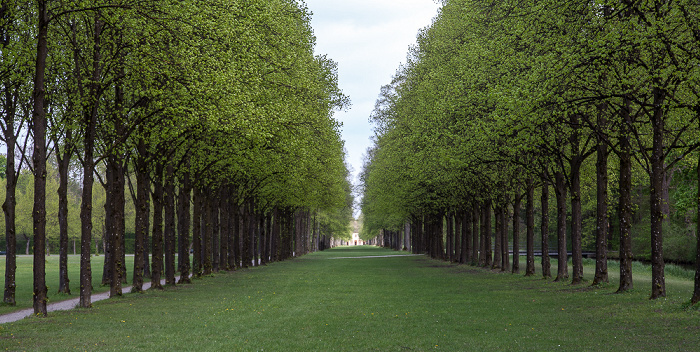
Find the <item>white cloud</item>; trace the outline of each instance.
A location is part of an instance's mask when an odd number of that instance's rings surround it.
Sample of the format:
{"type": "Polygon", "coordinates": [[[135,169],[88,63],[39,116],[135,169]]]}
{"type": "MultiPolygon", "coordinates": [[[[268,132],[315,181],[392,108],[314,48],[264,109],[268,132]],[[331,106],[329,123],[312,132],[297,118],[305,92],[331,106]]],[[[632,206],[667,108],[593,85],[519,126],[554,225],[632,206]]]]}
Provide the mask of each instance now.
{"type": "Polygon", "coordinates": [[[336,118],[343,122],[343,137],[346,143],[348,161],[354,170],[355,176],[361,171],[364,153],[371,144],[369,138],[374,134],[368,120],[382,85],[388,84],[401,63],[405,62],[409,46],[415,44],[417,32],[430,24],[440,6],[431,0],[307,0],[306,4],[313,15],[311,24],[317,37],[316,54],[325,54],[338,63],[340,88],[349,96],[353,104],[350,111],[336,113],[336,118]]]}

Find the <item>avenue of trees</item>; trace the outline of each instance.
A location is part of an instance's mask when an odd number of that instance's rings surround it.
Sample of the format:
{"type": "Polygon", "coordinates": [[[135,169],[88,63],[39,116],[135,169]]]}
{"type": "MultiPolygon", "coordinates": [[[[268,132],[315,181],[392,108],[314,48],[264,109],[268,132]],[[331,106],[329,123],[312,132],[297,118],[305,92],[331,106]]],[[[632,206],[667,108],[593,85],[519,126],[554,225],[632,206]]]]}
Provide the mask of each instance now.
{"type": "Polygon", "coordinates": [[[399,248],[404,241],[401,236],[410,233],[411,250],[438,258],[516,272],[535,273],[535,247],[542,250],[542,275],[580,285],[583,281],[583,248],[597,254],[593,285],[608,282],[608,258],[620,260],[620,293],[633,288],[631,260],[638,257],[652,262],[651,299],[665,296],[664,262],[670,258],[698,264],[692,303],[700,302],[700,250],[698,213],[700,209],[698,155],[700,140],[700,3],[691,0],[577,1],[446,0],[432,25],[420,32],[406,64],[398,70],[391,83],[383,87],[371,120],[375,123],[376,139],[367,156],[362,174],[364,237],[372,237],[381,231],[380,244],[399,248]],[[551,270],[548,252],[557,252],[559,266],[551,270]],[[518,255],[508,257],[509,252],[526,251],[526,262],[521,265],[518,255]],[[664,253],[667,245],[672,247],[671,255],[664,253]],[[566,267],[570,258],[572,271],[566,267]]]}
{"type": "Polygon", "coordinates": [[[350,100],[338,89],[336,63],[315,53],[309,11],[297,0],[186,1],[116,0],[75,1],[27,0],[3,0],[0,6],[0,108],[3,146],[4,224],[6,251],[4,303],[15,304],[16,254],[26,252],[17,242],[31,239],[34,262],[34,313],[46,315],[45,256],[50,247],[60,256],[60,293],[79,289],[80,307],[90,307],[92,286],[90,261],[97,246],[105,249],[102,285],[109,285],[111,295],[120,295],[127,280],[124,262],[126,229],[134,232],[133,291],[141,291],[145,275],[150,276],[154,288],[161,288],[160,279],[174,286],[177,271],[182,282],[214,272],[281,260],[328,247],[331,237],[349,234],[353,200],[338,123],[332,116],[335,110],[347,108],[350,100]],[[70,239],[75,239],[80,257],[80,283],[69,283],[66,271],[70,239]]]}

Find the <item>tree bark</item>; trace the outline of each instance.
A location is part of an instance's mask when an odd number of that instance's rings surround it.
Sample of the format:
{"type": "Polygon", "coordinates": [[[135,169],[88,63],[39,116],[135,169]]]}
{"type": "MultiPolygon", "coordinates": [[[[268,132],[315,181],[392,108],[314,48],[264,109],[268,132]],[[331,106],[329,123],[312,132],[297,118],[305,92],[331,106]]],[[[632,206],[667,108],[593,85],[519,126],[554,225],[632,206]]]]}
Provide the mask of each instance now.
{"type": "Polygon", "coordinates": [[[207,189],[207,195],[203,199],[204,204],[203,211],[203,219],[204,227],[202,232],[203,236],[202,247],[203,245],[203,254],[202,258],[203,262],[203,275],[208,275],[212,274],[212,248],[213,226],[213,218],[212,216],[213,212],[212,208],[213,204],[213,197],[211,193],[211,189],[207,189]]]}
{"type": "Polygon", "coordinates": [[[47,290],[45,278],[46,214],[45,204],[46,184],[46,130],[45,85],[44,81],[45,77],[46,61],[48,53],[48,29],[49,21],[47,9],[47,1],[38,0],[38,18],[37,49],[35,75],[32,97],[34,101],[32,117],[32,128],[34,143],[33,159],[34,169],[34,195],[33,218],[34,249],[33,286],[33,302],[34,314],[46,316],[47,312],[47,290]]]}
{"type": "Polygon", "coordinates": [[[520,216],[521,198],[519,187],[515,187],[515,194],[513,202],[513,219],[512,223],[513,229],[513,246],[512,244],[513,251],[512,268],[511,272],[515,274],[519,273],[519,263],[520,263],[519,259],[520,247],[519,249],[520,233],[520,216]]]}
{"type": "Polygon", "coordinates": [[[544,279],[551,278],[551,264],[549,254],[549,185],[544,181],[541,192],[541,206],[542,210],[541,221],[541,258],[542,274],[544,279]]]}
{"type": "Polygon", "coordinates": [[[504,210],[502,206],[498,205],[494,208],[495,228],[495,241],[493,263],[492,261],[491,269],[501,269],[503,264],[502,251],[503,217],[504,210]]]}
{"type": "Polygon", "coordinates": [[[164,169],[162,161],[157,161],[155,166],[156,170],[153,179],[153,189],[152,193],[153,211],[152,242],[151,288],[162,290],[161,277],[163,273],[163,230],[163,212],[164,204],[163,175],[164,169]]]}
{"type": "Polygon", "coordinates": [[[146,146],[144,140],[140,139],[137,146],[138,154],[136,158],[136,180],[137,184],[135,208],[135,242],[134,265],[132,288],[133,292],[142,292],[145,265],[147,261],[145,253],[147,246],[147,239],[149,230],[150,206],[150,181],[148,173],[147,152],[146,146]]]}
{"type": "Polygon", "coordinates": [[[164,221],[164,256],[165,262],[164,266],[165,282],[166,285],[175,285],[175,255],[176,249],[175,206],[175,182],[174,167],[172,161],[168,161],[165,169],[163,193],[164,221]]]}
{"type": "Polygon", "coordinates": [[[664,161],[664,124],[663,107],[664,95],[659,88],[653,88],[654,102],[654,112],[651,119],[652,130],[653,130],[652,143],[650,184],[651,238],[652,285],[652,291],[650,299],[655,299],[666,296],[664,272],[665,268],[663,256],[663,236],[664,206],[663,202],[664,190],[665,166],[664,161]]]}
{"type": "MultiPolygon", "coordinates": [[[[71,294],[70,290],[68,274],[68,197],[67,193],[68,185],[68,171],[72,154],[72,134],[71,129],[67,127],[65,138],[65,143],[62,154],[59,148],[59,143],[55,143],[55,150],[57,159],[59,175],[59,186],[57,191],[59,200],[58,209],[59,235],[59,282],[58,293],[71,294]]],[[[9,157],[9,142],[8,144],[8,159],[9,157]]],[[[7,174],[12,173],[15,171],[11,171],[7,174]]]]}
{"type": "Polygon", "coordinates": [[[201,234],[202,224],[202,193],[200,187],[195,187],[193,197],[193,237],[192,241],[193,245],[193,275],[196,277],[201,277],[203,272],[202,259],[202,238],[201,234]]]}
{"type": "Polygon", "coordinates": [[[696,206],[698,221],[696,221],[696,257],[695,268],[694,287],[694,291],[691,300],[691,304],[694,305],[700,302],[700,158],[698,158],[697,168],[696,172],[697,178],[698,192],[696,198],[696,206]]]}
{"type": "Polygon", "coordinates": [[[16,258],[17,248],[16,225],[16,190],[18,175],[15,170],[15,158],[16,136],[14,131],[15,119],[15,103],[9,103],[14,100],[8,88],[6,92],[5,121],[4,135],[6,143],[7,152],[6,169],[6,196],[2,207],[5,217],[6,255],[5,276],[4,297],[3,302],[13,306],[16,305],[15,293],[16,289],[16,258]]]}
{"type": "MultiPolygon", "coordinates": [[[[596,285],[609,282],[608,275],[607,261],[608,217],[607,213],[608,211],[608,176],[607,172],[608,164],[608,147],[601,132],[597,137],[597,144],[596,185],[597,183],[596,194],[597,199],[596,204],[596,266],[595,273],[592,285],[596,285]]],[[[600,110],[597,124],[599,128],[604,129],[608,127],[602,109],[600,110]]]]}
{"type": "Polygon", "coordinates": [[[190,218],[190,204],[192,189],[190,181],[189,174],[185,173],[181,180],[179,189],[178,200],[178,232],[179,238],[178,242],[179,250],[179,266],[180,278],[178,284],[191,283],[190,274],[191,265],[190,267],[189,251],[190,245],[189,236],[191,219],[190,218]]]}
{"type": "Polygon", "coordinates": [[[620,169],[619,182],[619,202],[618,209],[620,245],[619,253],[620,259],[620,283],[617,292],[620,293],[633,289],[632,267],[631,232],[632,208],[631,194],[632,190],[632,171],[631,148],[629,138],[629,128],[630,120],[629,109],[630,101],[626,97],[624,100],[622,114],[623,121],[620,127],[619,140],[619,165],[620,169]]]}
{"type": "Polygon", "coordinates": [[[525,276],[535,276],[534,239],[535,241],[534,234],[535,231],[534,226],[534,182],[531,176],[527,179],[526,202],[526,269],[525,276]]]}
{"type": "Polygon", "coordinates": [[[478,265],[480,256],[479,255],[479,250],[482,248],[479,241],[479,228],[480,216],[479,206],[478,202],[474,201],[472,203],[472,209],[471,213],[472,221],[472,265],[478,265]]]}
{"type": "Polygon", "coordinates": [[[557,275],[554,281],[560,281],[569,277],[568,270],[568,258],[567,247],[566,230],[567,207],[566,205],[567,193],[564,175],[560,172],[557,172],[555,176],[555,188],[557,207],[557,234],[558,270],[557,275]]]}
{"type": "Polygon", "coordinates": [[[221,187],[221,196],[219,200],[220,226],[220,242],[219,261],[220,269],[227,271],[231,270],[228,259],[230,236],[230,223],[229,219],[230,215],[228,211],[228,201],[229,195],[227,187],[221,187]]]}

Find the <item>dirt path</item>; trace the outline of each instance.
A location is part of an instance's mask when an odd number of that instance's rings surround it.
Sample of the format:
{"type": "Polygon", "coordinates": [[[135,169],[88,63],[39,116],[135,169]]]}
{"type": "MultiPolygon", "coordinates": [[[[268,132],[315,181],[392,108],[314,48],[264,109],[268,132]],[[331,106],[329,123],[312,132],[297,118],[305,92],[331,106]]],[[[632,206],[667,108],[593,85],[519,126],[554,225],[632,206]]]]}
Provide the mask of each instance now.
{"type": "MultiPolygon", "coordinates": [[[[16,312],[0,315],[0,324],[15,322],[30,316],[34,313],[33,308],[27,308],[16,312]]],[[[77,307],[79,303],[79,297],[75,298],[51,303],[47,305],[47,311],[49,312],[67,310],[73,309],[77,307]]],[[[91,295],[91,302],[95,302],[107,299],[109,298],[109,291],[91,295]]],[[[123,294],[130,293],[132,288],[131,285],[122,289],[123,294]]],[[[144,282],[143,286],[143,290],[148,290],[151,286],[151,282],[144,282]]],[[[165,279],[161,279],[161,284],[165,285],[165,279]]],[[[180,277],[178,275],[174,280],[178,281],[180,277]]]]}

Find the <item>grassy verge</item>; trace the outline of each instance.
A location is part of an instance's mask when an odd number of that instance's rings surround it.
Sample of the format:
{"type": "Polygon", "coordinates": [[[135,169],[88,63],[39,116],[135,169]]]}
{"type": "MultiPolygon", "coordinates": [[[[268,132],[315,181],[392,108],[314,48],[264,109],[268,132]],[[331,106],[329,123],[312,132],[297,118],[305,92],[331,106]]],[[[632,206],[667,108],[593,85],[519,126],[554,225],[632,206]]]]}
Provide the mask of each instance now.
{"type": "Polygon", "coordinates": [[[636,289],[627,294],[614,294],[616,282],[601,287],[575,286],[516,275],[494,273],[488,270],[451,264],[422,257],[331,259],[339,257],[398,254],[384,249],[360,247],[333,249],[285,262],[228,273],[220,273],[193,283],[95,303],[95,308],[53,313],[47,318],[32,318],[0,326],[0,348],[11,350],[98,350],[103,351],[156,350],[307,351],[422,351],[432,350],[461,351],[491,348],[533,351],[568,350],[696,350],[700,342],[700,312],[685,305],[692,291],[692,281],[668,278],[668,299],[648,301],[648,277],[641,273],[635,276],[636,289]]]}
{"type": "MultiPolygon", "coordinates": [[[[57,293],[59,278],[59,255],[46,256],[46,280],[48,288],[48,293],[49,303],[72,298],[79,297],[80,255],[69,255],[68,260],[69,286],[71,290],[71,295],[57,293]]],[[[4,314],[23,309],[32,307],[33,287],[33,256],[21,255],[17,257],[16,290],[15,296],[16,300],[16,306],[11,306],[4,303],[0,303],[0,314],[4,314]]],[[[102,292],[106,291],[110,288],[101,286],[104,258],[104,256],[92,256],[91,261],[93,284],[93,292],[102,292]]],[[[133,256],[126,256],[127,278],[130,280],[132,276],[133,266],[133,256]]],[[[5,269],[4,255],[0,263],[0,272],[4,277],[5,269]]],[[[0,296],[4,288],[4,278],[0,288],[0,296]]]]}

